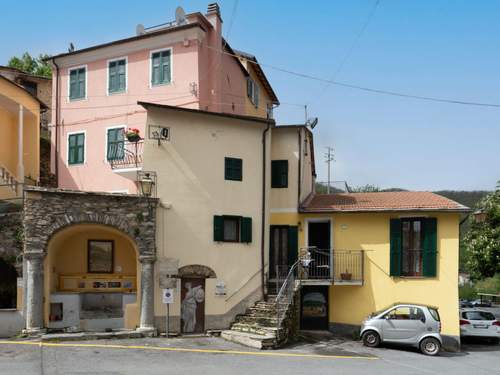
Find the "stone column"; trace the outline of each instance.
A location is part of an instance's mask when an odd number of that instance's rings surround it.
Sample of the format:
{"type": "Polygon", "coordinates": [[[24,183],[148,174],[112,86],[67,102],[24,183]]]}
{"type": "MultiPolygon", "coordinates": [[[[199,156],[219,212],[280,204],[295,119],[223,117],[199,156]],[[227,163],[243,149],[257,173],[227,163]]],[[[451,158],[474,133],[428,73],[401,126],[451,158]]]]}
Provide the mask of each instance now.
{"type": "Polygon", "coordinates": [[[26,314],[25,318],[26,324],[26,333],[39,333],[43,328],[44,324],[43,313],[44,309],[43,298],[44,290],[43,281],[43,263],[44,255],[41,251],[34,253],[25,253],[24,258],[26,261],[26,266],[27,270],[26,275],[27,280],[25,294],[26,292],[26,314]]]}
{"type": "Polygon", "coordinates": [[[17,181],[24,183],[24,159],[23,142],[24,120],[24,107],[21,105],[19,105],[18,132],[18,149],[17,172],[17,181]]]}
{"type": "Polygon", "coordinates": [[[153,255],[143,255],[138,258],[142,265],[141,270],[141,284],[140,327],[139,329],[143,331],[152,331],[155,329],[154,322],[154,264],[157,258],[153,255]]]}

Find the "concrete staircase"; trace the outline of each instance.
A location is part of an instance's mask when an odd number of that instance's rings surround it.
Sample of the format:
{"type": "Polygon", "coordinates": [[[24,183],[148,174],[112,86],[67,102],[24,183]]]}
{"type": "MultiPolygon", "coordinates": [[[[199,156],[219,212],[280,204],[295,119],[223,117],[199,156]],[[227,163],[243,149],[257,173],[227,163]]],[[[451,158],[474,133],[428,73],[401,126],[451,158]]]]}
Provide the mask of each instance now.
{"type": "Polygon", "coordinates": [[[247,346],[259,349],[274,349],[283,345],[287,342],[292,330],[293,322],[297,317],[292,313],[295,308],[295,303],[285,303],[286,307],[290,313],[287,312],[287,316],[278,327],[278,322],[276,300],[276,296],[268,296],[267,301],[260,301],[254,304],[252,307],[248,308],[245,314],[237,315],[229,330],[222,331],[221,335],[224,339],[247,346]]]}

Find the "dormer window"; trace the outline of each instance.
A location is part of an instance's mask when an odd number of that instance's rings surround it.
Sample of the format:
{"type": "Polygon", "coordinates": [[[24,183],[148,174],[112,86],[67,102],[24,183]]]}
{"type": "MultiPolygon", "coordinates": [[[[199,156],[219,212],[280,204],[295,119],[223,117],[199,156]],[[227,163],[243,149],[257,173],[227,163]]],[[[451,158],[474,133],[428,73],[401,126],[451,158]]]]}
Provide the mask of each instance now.
{"type": "Polygon", "coordinates": [[[259,104],[259,87],[254,80],[250,77],[248,77],[247,80],[247,95],[250,100],[255,107],[258,108],[259,104]]]}

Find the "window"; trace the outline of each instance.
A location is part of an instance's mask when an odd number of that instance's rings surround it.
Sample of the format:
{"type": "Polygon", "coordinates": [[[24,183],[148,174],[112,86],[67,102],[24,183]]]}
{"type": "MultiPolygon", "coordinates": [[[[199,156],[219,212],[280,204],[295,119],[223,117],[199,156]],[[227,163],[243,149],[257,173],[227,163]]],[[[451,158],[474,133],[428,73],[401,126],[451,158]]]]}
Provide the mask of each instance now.
{"type": "Polygon", "coordinates": [[[75,100],[82,99],[86,98],[86,67],[81,67],[77,68],[69,69],[69,100],[75,100]]]}
{"type": "Polygon", "coordinates": [[[391,276],[414,276],[435,277],[437,269],[437,222],[435,218],[407,218],[403,219],[391,219],[390,226],[390,272],[391,276]]]}
{"type": "Polygon", "coordinates": [[[462,317],[465,319],[470,320],[478,320],[491,321],[496,319],[494,315],[490,312],[482,311],[468,311],[462,313],[462,317]]]}
{"type": "Polygon", "coordinates": [[[425,321],[425,315],[422,309],[415,307],[399,307],[392,310],[386,314],[384,318],[392,320],[416,320],[425,321]]]}
{"type": "Polygon", "coordinates": [[[88,273],[113,273],[114,248],[114,241],[108,240],[88,240],[88,273]]]}
{"type": "Polygon", "coordinates": [[[123,59],[113,60],[108,62],[108,93],[118,93],[126,91],[127,84],[126,69],[127,61],[124,57],[123,59]]]}
{"type": "Polygon", "coordinates": [[[251,77],[247,77],[247,95],[250,100],[254,105],[256,107],[260,106],[259,105],[259,101],[260,91],[259,87],[256,83],[251,77]]]}
{"type": "Polygon", "coordinates": [[[271,188],[288,188],[288,160],[273,160],[271,164],[271,188]]]}
{"type": "Polygon", "coordinates": [[[248,217],[234,216],[224,216],[226,215],[219,216],[215,215],[214,218],[214,241],[219,242],[237,242],[248,243],[252,242],[252,218],[248,217]]]}
{"type": "Polygon", "coordinates": [[[242,159],[227,157],[225,157],[225,179],[227,180],[238,181],[242,181],[242,159]]]}
{"type": "Polygon", "coordinates": [[[118,160],[122,160],[124,157],[124,130],[123,126],[118,128],[112,128],[107,130],[107,161],[118,160]]]}
{"type": "Polygon", "coordinates": [[[68,164],[70,165],[83,164],[85,161],[85,133],[81,132],[83,133],[68,134],[68,164]]]}
{"type": "Polygon", "coordinates": [[[164,51],[153,52],[151,55],[151,85],[154,86],[163,84],[167,84],[171,82],[171,50],[162,50],[164,51]]]}

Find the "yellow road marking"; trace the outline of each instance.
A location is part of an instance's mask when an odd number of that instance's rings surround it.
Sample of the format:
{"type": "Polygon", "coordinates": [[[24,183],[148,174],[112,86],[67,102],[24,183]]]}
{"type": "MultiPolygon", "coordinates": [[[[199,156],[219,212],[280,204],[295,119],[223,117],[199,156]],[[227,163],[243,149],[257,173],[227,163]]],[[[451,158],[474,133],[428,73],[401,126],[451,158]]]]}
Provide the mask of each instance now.
{"type": "Polygon", "coordinates": [[[135,345],[123,345],[101,344],[72,344],[26,341],[0,341],[0,345],[19,345],[55,347],[70,347],[116,349],[132,349],[149,350],[164,351],[183,352],[202,353],[243,355],[258,356],[281,357],[315,358],[320,359],[361,359],[370,360],[379,359],[376,357],[353,356],[345,355],[330,355],[310,354],[292,353],[265,351],[256,352],[248,351],[227,350],[219,349],[200,349],[188,348],[166,347],[147,346],[135,345]]]}

